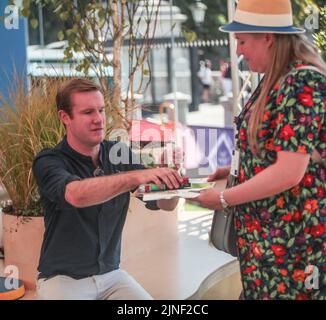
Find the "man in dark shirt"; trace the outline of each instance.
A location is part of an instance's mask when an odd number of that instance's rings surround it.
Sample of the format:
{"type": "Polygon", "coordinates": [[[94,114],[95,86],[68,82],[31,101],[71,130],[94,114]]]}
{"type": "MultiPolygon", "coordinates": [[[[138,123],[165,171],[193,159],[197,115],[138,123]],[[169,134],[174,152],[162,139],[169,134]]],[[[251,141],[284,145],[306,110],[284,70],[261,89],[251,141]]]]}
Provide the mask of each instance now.
{"type": "MultiPolygon", "coordinates": [[[[33,171],[38,185],[45,216],[45,231],[39,265],[39,278],[37,286],[38,294],[41,299],[151,299],[150,295],[129,275],[124,271],[119,269],[122,231],[125,221],[130,199],[130,191],[145,183],[165,184],[170,188],[177,188],[182,182],[182,177],[174,170],[167,168],[144,169],[142,165],[133,163],[133,154],[126,145],[104,140],[106,121],[103,95],[98,86],[86,79],[74,79],[65,84],[57,94],[57,104],[59,117],[66,129],[66,136],[55,148],[42,150],[36,157],[33,164],[33,171]]],[[[146,205],[154,209],[173,210],[177,204],[177,199],[162,200],[146,205]]]]}

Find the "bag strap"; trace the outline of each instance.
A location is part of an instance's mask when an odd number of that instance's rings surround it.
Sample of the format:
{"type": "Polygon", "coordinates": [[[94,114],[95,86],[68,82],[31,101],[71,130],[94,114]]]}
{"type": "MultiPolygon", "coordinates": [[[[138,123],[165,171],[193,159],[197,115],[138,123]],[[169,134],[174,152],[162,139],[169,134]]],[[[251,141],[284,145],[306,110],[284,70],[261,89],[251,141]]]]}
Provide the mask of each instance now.
{"type": "Polygon", "coordinates": [[[314,66],[301,66],[299,67],[291,69],[287,74],[280,78],[280,87],[277,94],[277,98],[279,96],[281,88],[283,84],[285,79],[292,73],[298,70],[311,70],[321,74],[325,76],[326,78],[326,73],[318,68],[314,66]]]}

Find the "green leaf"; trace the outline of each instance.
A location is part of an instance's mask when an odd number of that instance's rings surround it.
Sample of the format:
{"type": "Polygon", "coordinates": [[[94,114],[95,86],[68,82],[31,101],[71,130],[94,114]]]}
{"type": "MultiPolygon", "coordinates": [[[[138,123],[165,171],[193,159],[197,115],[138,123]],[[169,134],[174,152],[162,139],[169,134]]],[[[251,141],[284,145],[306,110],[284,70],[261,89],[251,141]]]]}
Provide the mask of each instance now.
{"type": "Polygon", "coordinates": [[[61,41],[64,39],[64,32],[63,31],[59,31],[57,34],[58,39],[61,41]]]}
{"type": "Polygon", "coordinates": [[[311,220],[314,226],[318,225],[319,221],[315,216],[311,216],[311,220]]]}
{"type": "Polygon", "coordinates": [[[276,242],[280,244],[285,244],[286,241],[284,239],[280,238],[276,238],[276,242]]]}
{"type": "Polygon", "coordinates": [[[292,98],[286,103],[286,107],[287,105],[289,107],[294,105],[297,101],[296,99],[292,98]]]}
{"type": "Polygon", "coordinates": [[[59,16],[62,21],[66,21],[69,17],[69,12],[61,12],[59,16]]]}
{"type": "Polygon", "coordinates": [[[144,69],[143,73],[145,77],[146,76],[149,76],[150,74],[150,73],[149,69],[144,69]]]}
{"type": "Polygon", "coordinates": [[[273,278],[270,282],[270,286],[273,287],[277,284],[276,283],[274,279],[273,278]]]}
{"type": "Polygon", "coordinates": [[[291,137],[290,140],[292,143],[293,144],[296,146],[298,146],[298,143],[296,138],[295,137],[291,137]]]}
{"type": "Polygon", "coordinates": [[[34,18],[30,20],[31,27],[34,29],[36,29],[38,26],[38,20],[34,18]]]}
{"type": "Polygon", "coordinates": [[[321,258],[322,254],[322,253],[320,250],[315,256],[316,260],[317,259],[321,258]]]}
{"type": "Polygon", "coordinates": [[[292,247],[295,241],[295,238],[291,238],[288,242],[286,246],[288,248],[292,247]]]}
{"type": "Polygon", "coordinates": [[[276,207],[276,205],[272,205],[274,206],[269,207],[268,212],[271,213],[275,211],[276,207]]]}

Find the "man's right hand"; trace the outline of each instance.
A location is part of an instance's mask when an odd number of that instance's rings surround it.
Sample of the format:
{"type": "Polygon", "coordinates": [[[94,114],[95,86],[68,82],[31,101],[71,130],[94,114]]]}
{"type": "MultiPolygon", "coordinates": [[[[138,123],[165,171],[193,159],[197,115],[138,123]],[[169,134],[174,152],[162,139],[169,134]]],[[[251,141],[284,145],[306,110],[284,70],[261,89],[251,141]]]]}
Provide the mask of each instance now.
{"type": "Polygon", "coordinates": [[[219,180],[226,179],[230,172],[230,167],[220,167],[222,168],[217,168],[215,172],[212,174],[208,176],[207,181],[209,182],[213,182],[219,180]]]}
{"type": "Polygon", "coordinates": [[[153,183],[157,185],[161,188],[163,187],[162,182],[170,189],[174,189],[179,188],[183,181],[183,179],[176,170],[169,168],[155,168],[153,169],[148,169],[132,171],[132,174],[134,178],[134,181],[137,186],[148,183],[153,183]]]}

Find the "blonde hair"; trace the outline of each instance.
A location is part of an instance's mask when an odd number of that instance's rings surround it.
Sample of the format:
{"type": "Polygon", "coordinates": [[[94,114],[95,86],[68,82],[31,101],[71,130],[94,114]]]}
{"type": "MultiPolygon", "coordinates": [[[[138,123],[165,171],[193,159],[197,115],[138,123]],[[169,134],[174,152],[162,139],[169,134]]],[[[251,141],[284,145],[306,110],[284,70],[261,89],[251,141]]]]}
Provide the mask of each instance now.
{"type": "Polygon", "coordinates": [[[250,116],[248,137],[251,150],[254,154],[259,154],[259,150],[257,137],[262,121],[265,110],[267,96],[277,81],[289,71],[287,68],[288,64],[296,60],[301,60],[308,65],[312,65],[325,72],[326,74],[326,65],[318,52],[318,49],[309,42],[306,37],[302,35],[274,34],[275,38],[273,49],[272,60],[266,71],[259,96],[256,100],[254,108],[253,108],[250,116]]]}

